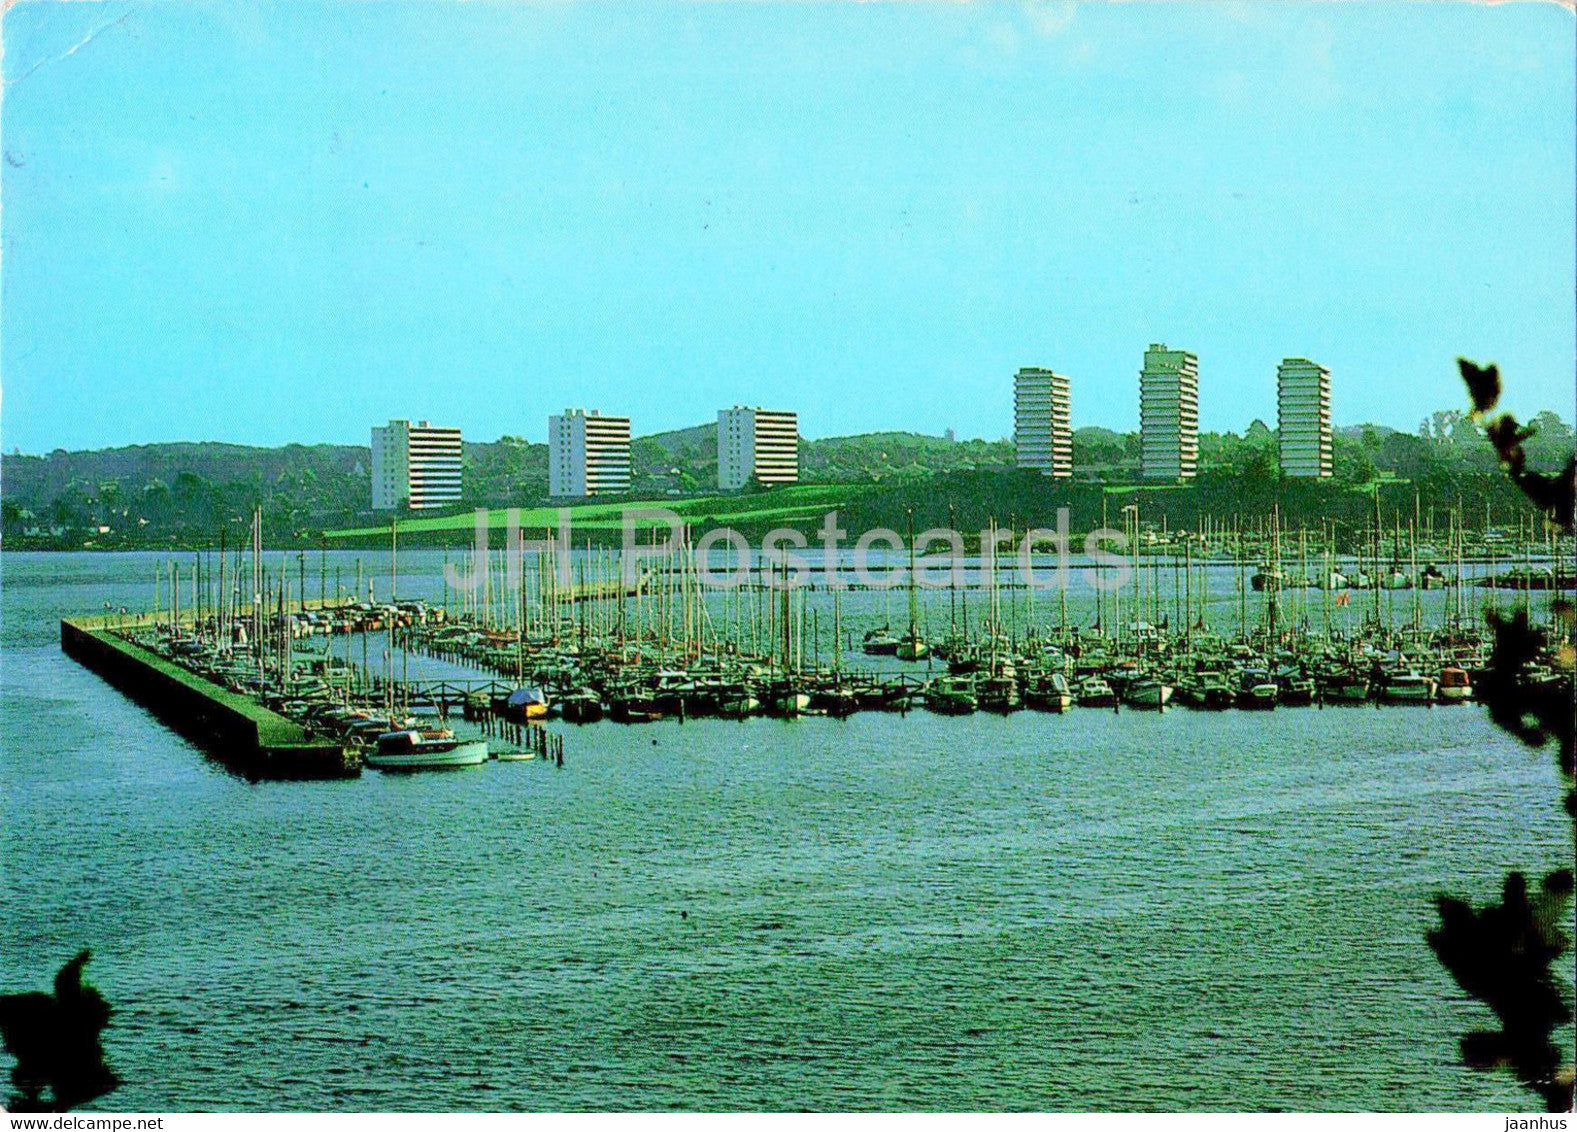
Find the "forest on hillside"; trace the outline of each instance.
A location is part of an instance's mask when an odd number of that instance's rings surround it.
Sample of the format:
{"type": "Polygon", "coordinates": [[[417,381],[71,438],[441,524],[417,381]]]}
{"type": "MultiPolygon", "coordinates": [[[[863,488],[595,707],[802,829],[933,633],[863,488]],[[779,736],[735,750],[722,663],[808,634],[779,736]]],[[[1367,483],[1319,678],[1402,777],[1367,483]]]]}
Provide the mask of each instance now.
{"type": "MultiPolygon", "coordinates": [[[[0,464],[5,547],[18,548],[177,546],[212,543],[221,528],[243,530],[254,507],[261,507],[271,539],[314,545],[324,530],[375,523],[386,517],[370,511],[369,449],[360,446],[304,445],[264,448],[215,443],[173,443],[40,455],[6,454],[0,464]]],[[[1482,521],[1483,507],[1511,506],[1493,449],[1477,424],[1459,412],[1441,412],[1424,421],[1415,434],[1369,425],[1337,430],[1334,482],[1322,485],[1285,481],[1279,476],[1275,431],[1257,420],[1242,433],[1201,433],[1199,479],[1188,488],[1146,491],[1158,515],[1176,526],[1198,514],[1207,499],[1215,515],[1284,508],[1341,514],[1364,505],[1359,493],[1379,483],[1439,509],[1462,507],[1471,523],[1482,521]]],[[[949,506],[966,523],[1045,512],[1051,493],[1083,515],[1098,514],[1104,489],[1136,482],[1139,435],[1089,427],[1074,432],[1075,481],[1050,492],[1044,478],[1014,469],[1011,440],[955,440],[900,431],[801,441],[801,482],[854,485],[849,520],[891,525],[914,510],[919,523],[945,522],[949,506]]],[[[702,426],[637,438],[632,443],[632,500],[708,495],[716,487],[715,428],[702,426]]],[[[465,444],[463,508],[541,505],[547,501],[547,446],[507,436],[495,442],[465,444]]],[[[1527,445],[1531,461],[1555,465],[1573,448],[1573,428],[1555,414],[1545,411],[1531,421],[1536,432],[1527,445]]]]}

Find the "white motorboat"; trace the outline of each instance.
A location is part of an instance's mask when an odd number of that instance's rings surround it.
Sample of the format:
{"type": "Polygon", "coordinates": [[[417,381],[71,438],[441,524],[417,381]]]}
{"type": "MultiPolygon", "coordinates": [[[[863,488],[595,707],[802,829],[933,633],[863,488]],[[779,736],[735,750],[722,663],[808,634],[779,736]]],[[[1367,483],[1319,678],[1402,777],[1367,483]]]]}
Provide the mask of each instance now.
{"type": "Polygon", "coordinates": [[[485,739],[458,739],[447,729],[435,731],[404,730],[389,732],[379,736],[376,746],[367,752],[364,759],[367,766],[382,770],[423,770],[446,769],[480,765],[488,759],[488,747],[485,739]]]}

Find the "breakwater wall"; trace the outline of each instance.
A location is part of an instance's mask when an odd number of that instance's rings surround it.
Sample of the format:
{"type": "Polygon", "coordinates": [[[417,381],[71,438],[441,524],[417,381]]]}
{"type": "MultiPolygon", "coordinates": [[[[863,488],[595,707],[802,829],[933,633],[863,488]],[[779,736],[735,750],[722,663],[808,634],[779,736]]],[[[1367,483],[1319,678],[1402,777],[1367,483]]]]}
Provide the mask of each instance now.
{"type": "Polygon", "coordinates": [[[336,740],[311,734],[307,729],[247,698],[190,672],[115,634],[108,626],[112,618],[88,617],[61,621],[61,650],[225,763],[253,777],[275,779],[347,777],[359,773],[359,762],[336,740]]]}

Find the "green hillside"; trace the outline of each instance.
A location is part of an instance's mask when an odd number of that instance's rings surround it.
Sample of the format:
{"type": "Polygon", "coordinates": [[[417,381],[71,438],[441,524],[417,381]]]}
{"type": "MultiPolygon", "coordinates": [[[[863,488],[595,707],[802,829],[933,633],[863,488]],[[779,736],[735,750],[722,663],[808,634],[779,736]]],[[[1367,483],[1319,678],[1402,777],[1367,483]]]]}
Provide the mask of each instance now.
{"type": "MultiPolygon", "coordinates": [[[[634,439],[630,498],[668,506],[698,528],[720,522],[757,532],[785,523],[813,527],[832,506],[853,522],[901,529],[912,509],[923,525],[943,521],[951,508],[963,524],[1049,514],[1067,504],[1080,524],[1095,520],[1114,489],[1138,496],[1146,513],[1185,525],[1201,514],[1257,513],[1275,504],[1312,522],[1355,515],[1376,483],[1387,496],[1419,494],[1422,506],[1461,507],[1476,518],[1511,502],[1492,449],[1477,424],[1454,411],[1426,419],[1416,435],[1367,424],[1336,431],[1334,481],[1319,486],[1279,479],[1274,431],[1257,421],[1242,433],[1201,433],[1199,479],[1186,487],[1165,489],[1138,483],[1138,436],[1085,427],[1074,432],[1075,481],[1062,484],[1014,469],[1012,444],[1005,440],[952,440],[901,431],[801,441],[801,486],[725,497],[716,494],[715,426],[710,423],[634,439]]],[[[300,445],[265,448],[216,443],[171,443],[42,455],[6,454],[0,464],[5,547],[13,549],[209,545],[226,529],[242,539],[254,507],[262,507],[270,541],[301,545],[385,537],[389,516],[370,510],[369,450],[357,445],[300,445]]],[[[524,507],[528,527],[547,523],[547,446],[505,436],[494,442],[465,444],[462,504],[447,516],[405,516],[402,527],[413,538],[452,539],[471,528],[473,508],[488,508],[501,529],[505,507],[524,507]]],[[[1557,467],[1574,445],[1572,428],[1552,413],[1541,413],[1527,447],[1535,465],[1557,467]]],[[[617,530],[619,500],[577,505],[573,511],[575,529],[593,534],[617,530]]]]}

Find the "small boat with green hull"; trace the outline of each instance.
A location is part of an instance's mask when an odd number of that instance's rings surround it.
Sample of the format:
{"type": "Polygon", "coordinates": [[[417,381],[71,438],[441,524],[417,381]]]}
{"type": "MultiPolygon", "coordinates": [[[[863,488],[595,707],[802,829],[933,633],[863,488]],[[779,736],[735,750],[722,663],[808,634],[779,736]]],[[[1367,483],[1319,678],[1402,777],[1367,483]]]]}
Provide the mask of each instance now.
{"type": "Polygon", "coordinates": [[[926,685],[923,694],[925,707],[934,713],[946,715],[962,715],[974,713],[980,705],[972,678],[949,675],[936,678],[926,685]]]}

